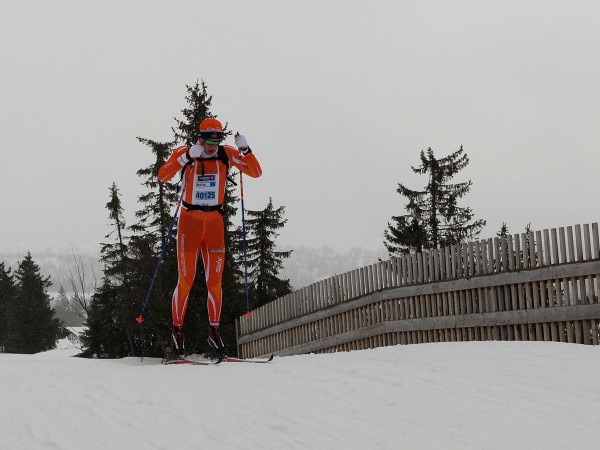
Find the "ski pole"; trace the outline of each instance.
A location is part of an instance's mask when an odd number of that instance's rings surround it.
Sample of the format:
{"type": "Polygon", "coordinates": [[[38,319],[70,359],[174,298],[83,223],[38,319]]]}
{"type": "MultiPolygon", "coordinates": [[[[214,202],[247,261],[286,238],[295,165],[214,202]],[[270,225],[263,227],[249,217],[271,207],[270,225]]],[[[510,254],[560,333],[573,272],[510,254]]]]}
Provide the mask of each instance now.
{"type": "Polygon", "coordinates": [[[140,315],[136,319],[137,322],[141,324],[143,320],[144,313],[148,304],[151,293],[161,266],[164,260],[165,255],[168,243],[170,239],[175,222],[176,223],[181,203],[179,202],[176,209],[175,213],[163,245],[162,249],[155,271],[148,290],[140,315]]]}
{"type": "MultiPolygon", "coordinates": [[[[181,187],[181,195],[178,202],[173,218],[163,245],[161,253],[152,279],[140,314],[136,319],[137,322],[141,324],[143,320],[144,313],[147,307],[151,293],[153,289],[154,284],[165,256],[168,243],[178,216],[186,186],[189,178],[189,173],[187,179],[183,180],[183,175],[180,181],[185,183],[181,187]]],[[[190,175],[192,172],[190,170],[190,175]]]]}
{"type": "MultiPolygon", "coordinates": [[[[241,167],[239,172],[240,180],[240,195],[241,199],[242,219],[243,244],[244,258],[245,287],[246,297],[246,317],[251,318],[249,299],[248,271],[247,254],[247,241],[246,237],[245,214],[244,200],[243,177],[241,167]]],[[[242,151],[240,148],[240,162],[242,159],[242,151]]]]}

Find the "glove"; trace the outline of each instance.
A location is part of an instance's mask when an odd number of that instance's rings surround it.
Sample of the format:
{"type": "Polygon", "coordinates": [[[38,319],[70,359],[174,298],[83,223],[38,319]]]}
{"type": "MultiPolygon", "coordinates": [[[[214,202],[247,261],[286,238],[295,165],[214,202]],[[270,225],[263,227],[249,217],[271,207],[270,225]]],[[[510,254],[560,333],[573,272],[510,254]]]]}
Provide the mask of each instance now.
{"type": "Polygon", "coordinates": [[[247,147],[248,149],[248,144],[246,138],[242,135],[238,133],[235,136],[235,145],[239,148],[237,149],[246,150],[247,147]]]}
{"type": "Polygon", "coordinates": [[[190,159],[196,159],[200,157],[203,152],[203,147],[197,144],[194,144],[189,148],[188,153],[190,159]]]}

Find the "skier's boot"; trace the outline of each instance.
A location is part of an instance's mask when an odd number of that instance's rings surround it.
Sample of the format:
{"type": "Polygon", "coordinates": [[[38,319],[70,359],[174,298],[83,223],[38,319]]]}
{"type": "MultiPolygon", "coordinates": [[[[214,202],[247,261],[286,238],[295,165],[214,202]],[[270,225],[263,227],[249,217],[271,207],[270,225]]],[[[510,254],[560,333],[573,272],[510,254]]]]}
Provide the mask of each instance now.
{"type": "Polygon", "coordinates": [[[224,344],[220,334],[218,326],[209,326],[208,331],[208,342],[210,346],[214,349],[217,354],[218,358],[222,360],[226,359],[228,355],[227,350],[224,344]]]}
{"type": "Polygon", "coordinates": [[[171,345],[171,349],[170,360],[183,359],[185,354],[184,341],[184,337],[182,327],[173,326],[171,345]]]}

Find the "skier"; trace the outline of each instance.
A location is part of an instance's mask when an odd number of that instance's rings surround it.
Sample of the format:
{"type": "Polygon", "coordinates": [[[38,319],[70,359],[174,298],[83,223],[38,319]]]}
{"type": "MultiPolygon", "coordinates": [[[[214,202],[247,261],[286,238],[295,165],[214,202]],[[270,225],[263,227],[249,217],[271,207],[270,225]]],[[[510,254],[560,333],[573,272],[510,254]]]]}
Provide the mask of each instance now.
{"type": "Polygon", "coordinates": [[[172,336],[172,358],[182,358],[185,352],[183,328],[184,318],[188,304],[188,297],[194,281],[198,256],[202,254],[208,292],[207,306],[209,315],[208,342],[221,358],[227,357],[227,350],[219,332],[219,327],[222,298],[221,283],[225,257],[223,210],[223,204],[229,167],[233,165],[247,175],[256,178],[262,174],[261,167],[243,135],[235,134],[235,144],[238,150],[228,145],[220,145],[225,137],[221,123],[216,118],[206,118],[199,124],[199,140],[190,147],[182,146],[175,149],[172,154],[158,172],[159,182],[166,182],[182,170],[182,189],[181,212],[178,221],[177,244],[177,252],[179,279],[172,298],[173,331],[172,336]]]}

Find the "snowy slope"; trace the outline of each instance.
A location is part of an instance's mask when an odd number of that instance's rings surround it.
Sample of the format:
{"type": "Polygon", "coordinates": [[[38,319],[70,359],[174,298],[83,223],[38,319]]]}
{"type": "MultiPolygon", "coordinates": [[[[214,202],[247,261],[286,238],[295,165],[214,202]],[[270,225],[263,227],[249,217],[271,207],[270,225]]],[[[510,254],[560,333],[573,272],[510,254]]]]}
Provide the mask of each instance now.
{"type": "Polygon", "coordinates": [[[0,449],[379,449],[547,449],[597,448],[600,438],[600,348],[570,344],[546,343],[480,342],[401,346],[348,353],[277,358],[268,365],[226,363],[218,366],[161,366],[158,359],[91,360],[69,357],[77,351],[63,341],[59,349],[36,355],[0,355],[0,449]]]}

